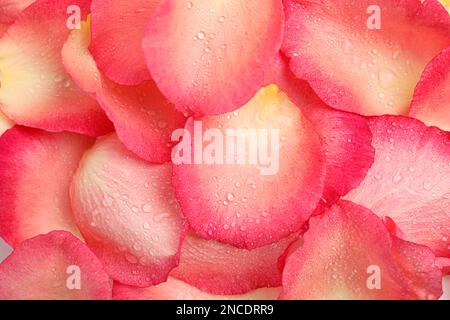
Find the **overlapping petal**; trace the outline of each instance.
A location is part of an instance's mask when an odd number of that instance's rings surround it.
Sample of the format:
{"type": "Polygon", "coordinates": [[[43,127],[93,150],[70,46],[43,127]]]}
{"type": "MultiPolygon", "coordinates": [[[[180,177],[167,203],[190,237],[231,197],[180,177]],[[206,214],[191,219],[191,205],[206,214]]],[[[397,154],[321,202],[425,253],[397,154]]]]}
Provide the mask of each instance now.
{"type": "Polygon", "coordinates": [[[348,194],[345,198],[368,208],[381,217],[389,217],[395,224],[397,235],[405,240],[425,245],[433,249],[437,256],[450,257],[450,179],[450,133],[434,127],[427,127],[417,120],[400,116],[383,116],[370,119],[369,124],[373,134],[373,145],[375,149],[375,161],[362,183],[348,194]]]}
{"type": "Polygon", "coordinates": [[[101,263],[89,249],[78,239],[68,232],[62,231],[55,231],[48,234],[35,237],[21,243],[9,257],[0,264],[0,299],[5,300],[73,300],[77,299],[84,300],[102,300],[111,299],[112,291],[109,277],[104,271],[101,263]]]}
{"type": "Polygon", "coordinates": [[[136,86],[129,86],[119,85],[107,79],[101,74],[88,50],[91,40],[89,30],[89,23],[83,22],[80,30],[74,30],[64,46],[62,53],[64,65],[75,81],[82,89],[96,97],[108,116],[114,124],[118,137],[126,147],[142,158],[151,162],[162,163],[169,161],[171,149],[175,144],[171,140],[171,135],[174,130],[184,126],[186,119],[183,114],[176,111],[174,107],[159,91],[153,81],[147,81],[136,86]]]}
{"type": "Polygon", "coordinates": [[[194,230],[204,238],[217,240],[241,248],[251,249],[273,243],[299,230],[312,214],[322,194],[325,173],[324,156],[320,141],[310,122],[305,118],[300,109],[291,102],[276,86],[272,85],[263,89],[246,105],[235,112],[218,116],[210,116],[197,119],[191,118],[187,123],[182,141],[174,150],[174,175],[173,182],[179,202],[187,219],[194,230]]]}
{"type": "Polygon", "coordinates": [[[358,115],[333,109],[327,106],[322,102],[317,99],[310,103],[302,106],[302,110],[310,121],[321,138],[323,144],[326,161],[326,171],[325,186],[322,198],[322,204],[329,206],[342,196],[346,195],[349,191],[357,187],[364,178],[374,161],[375,153],[374,149],[371,145],[372,138],[372,134],[366,119],[358,115]]]}
{"type": "Polygon", "coordinates": [[[281,286],[281,271],[278,267],[278,260],[282,255],[291,243],[298,239],[299,235],[294,234],[273,244],[265,246],[252,250],[241,249],[212,240],[204,240],[191,231],[184,240],[181,254],[180,263],[178,267],[172,271],[171,275],[206,292],[222,295],[228,295],[243,294],[255,289],[267,287],[276,287],[281,286]]]}
{"type": "Polygon", "coordinates": [[[76,134],[68,133],[49,133],[41,130],[16,126],[5,133],[0,139],[0,234],[11,246],[15,247],[24,240],[55,230],[67,230],[79,236],[70,204],[69,189],[72,177],[84,152],[92,145],[93,139],[76,134]]]}
{"type": "Polygon", "coordinates": [[[127,85],[136,85],[141,83],[146,80],[150,80],[150,75],[147,69],[141,45],[144,34],[145,28],[149,18],[155,10],[161,0],[132,0],[134,1],[122,0],[109,1],[107,0],[93,0],[91,8],[92,12],[92,36],[93,40],[90,49],[95,59],[100,70],[110,79],[117,83],[127,85]]]}
{"type": "Polygon", "coordinates": [[[280,292],[280,288],[268,288],[258,289],[242,295],[215,295],[207,293],[174,278],[169,278],[168,281],[159,285],[147,288],[139,288],[122,285],[118,283],[115,283],[113,289],[113,299],[116,300],[275,300],[280,292]]]}
{"type": "Polygon", "coordinates": [[[402,0],[360,1],[332,0],[317,1],[311,0],[284,0],[287,19],[282,51],[290,58],[290,66],[296,76],[309,82],[319,96],[332,107],[365,115],[400,114],[407,116],[415,87],[427,63],[436,55],[450,45],[450,17],[440,4],[435,1],[402,0]]]}
{"type": "Polygon", "coordinates": [[[21,12],[34,2],[37,0],[1,0],[0,3],[0,23],[5,24],[12,24],[19,16],[21,12]]]}
{"type": "Polygon", "coordinates": [[[425,70],[415,90],[413,101],[411,106],[410,115],[422,121],[426,124],[432,126],[436,126],[446,131],[450,131],[450,46],[432,60],[425,70]]]}
{"type": "Polygon", "coordinates": [[[311,218],[309,230],[304,234],[303,243],[287,259],[283,274],[283,291],[280,297],[284,299],[438,299],[442,293],[441,286],[441,273],[435,264],[435,258],[432,252],[428,248],[401,240],[392,236],[379,218],[369,210],[365,208],[346,201],[341,201],[329,209],[324,215],[311,218]]]}
{"type": "Polygon", "coordinates": [[[61,49],[70,32],[69,26],[72,27],[72,19],[67,13],[69,7],[74,6],[80,11],[82,19],[89,11],[89,0],[63,0],[59,1],[47,0],[38,0],[22,12],[17,20],[0,40],[0,65],[1,73],[0,108],[7,116],[17,124],[40,128],[51,131],[68,131],[96,136],[112,131],[112,126],[108,119],[95,100],[78,88],[65,71],[61,59],[61,49]]]}
{"type": "Polygon", "coordinates": [[[450,139],[449,96],[450,16],[445,10],[446,0],[190,0],[0,0],[0,241],[6,240],[0,261],[0,299],[142,299],[146,300],[221,299],[447,299],[444,278],[450,271],[450,139]]]}
{"type": "Polygon", "coordinates": [[[261,1],[257,0],[220,0],[216,1],[202,0],[183,1],[171,0],[163,0],[148,23],[143,44],[146,61],[152,76],[163,93],[182,112],[188,109],[203,115],[215,115],[236,110],[249,101],[264,83],[265,74],[280,48],[283,29],[283,8],[280,0],[261,1]]]}

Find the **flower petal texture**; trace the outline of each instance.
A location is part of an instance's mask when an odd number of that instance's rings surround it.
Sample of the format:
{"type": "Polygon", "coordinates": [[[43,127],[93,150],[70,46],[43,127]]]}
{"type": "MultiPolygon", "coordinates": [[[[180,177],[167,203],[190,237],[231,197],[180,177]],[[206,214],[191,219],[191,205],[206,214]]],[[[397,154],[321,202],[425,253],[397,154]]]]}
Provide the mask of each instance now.
{"type": "Polygon", "coordinates": [[[65,71],[61,59],[61,50],[70,32],[70,20],[67,11],[70,6],[76,6],[84,18],[88,14],[90,1],[84,0],[63,0],[59,1],[47,0],[38,0],[24,10],[17,20],[0,40],[0,64],[1,74],[0,107],[6,116],[18,124],[50,131],[68,131],[96,136],[108,133],[112,130],[112,125],[96,101],[80,89],[65,71]]]}
{"type": "Polygon", "coordinates": [[[346,201],[341,201],[329,209],[324,215],[311,218],[309,230],[304,234],[303,243],[287,259],[283,274],[283,291],[280,297],[284,299],[421,299],[436,299],[442,294],[441,285],[441,272],[435,265],[435,258],[433,254],[428,248],[404,241],[392,236],[379,218],[369,210],[365,208],[346,201]]]}
{"type": "Polygon", "coordinates": [[[86,153],[73,180],[71,191],[72,205],[77,223],[88,245],[104,265],[107,272],[113,279],[122,283],[136,286],[145,287],[166,281],[169,272],[178,264],[181,242],[185,233],[185,224],[171,184],[172,169],[170,164],[151,164],[136,157],[121,144],[114,134],[98,139],[94,147],[86,153]]]}
{"type": "Polygon", "coordinates": [[[92,36],[93,40],[90,49],[95,59],[100,70],[110,79],[117,83],[127,85],[137,85],[146,80],[150,80],[150,75],[147,69],[141,44],[147,22],[149,18],[155,10],[160,1],[158,0],[136,0],[132,1],[124,0],[106,1],[108,0],[93,0],[91,6],[92,36]]]}
{"type": "Polygon", "coordinates": [[[410,116],[418,119],[430,126],[436,126],[446,131],[450,131],[450,46],[432,60],[427,67],[422,75],[422,77],[415,90],[414,96],[410,112],[410,116]]]}
{"type": "Polygon", "coordinates": [[[173,183],[183,212],[192,228],[205,239],[212,239],[241,248],[252,249],[273,243],[299,230],[312,214],[322,194],[325,174],[324,156],[320,141],[312,125],[304,116],[299,108],[292,103],[284,93],[280,92],[277,86],[272,85],[262,89],[247,105],[234,112],[218,116],[207,116],[196,120],[192,118],[187,123],[182,141],[174,151],[174,172],[173,183]],[[204,148],[201,140],[203,136],[206,141],[204,148]],[[273,157],[261,157],[262,153],[273,157]]]}
{"type": "Polygon", "coordinates": [[[320,98],[334,108],[366,115],[381,115],[386,114],[407,115],[415,87],[426,65],[436,55],[450,45],[450,17],[443,7],[435,1],[399,0],[362,1],[332,0],[317,1],[311,0],[284,0],[287,20],[282,50],[290,60],[291,69],[297,77],[308,81],[320,98]]]}
{"type": "Polygon", "coordinates": [[[111,299],[112,292],[109,277],[103,269],[102,265],[92,252],[78,239],[66,231],[56,231],[32,238],[21,243],[9,257],[0,264],[0,299],[5,300],[103,300],[111,299]]]}
{"type": "Polygon", "coordinates": [[[205,240],[191,232],[184,238],[179,266],[172,271],[171,275],[206,292],[224,295],[228,295],[243,294],[259,288],[281,286],[281,271],[278,266],[278,260],[282,255],[291,243],[297,239],[298,235],[294,234],[273,244],[265,246],[252,250],[241,249],[212,240],[205,240]]]}
{"type": "Polygon", "coordinates": [[[72,178],[84,153],[93,143],[93,139],[73,133],[50,133],[41,130],[16,126],[5,133],[0,139],[0,234],[13,248],[25,240],[55,230],[66,230],[81,237],[75,223],[70,203],[69,189],[72,178]]]}
{"type": "Polygon", "coordinates": [[[402,239],[428,246],[434,251],[437,256],[450,257],[450,193],[450,138],[450,134],[435,127],[427,127],[417,120],[400,116],[383,116],[370,119],[369,124],[373,134],[373,145],[375,149],[375,162],[358,188],[351,191],[345,198],[355,203],[362,205],[371,210],[380,217],[392,219],[396,226],[397,234],[402,239]]]}
{"type": "Polygon", "coordinates": [[[127,148],[145,160],[156,163],[162,163],[170,161],[171,150],[175,143],[171,141],[171,135],[173,131],[184,126],[186,119],[183,114],[176,111],[174,107],[160,92],[153,81],[147,81],[135,86],[129,86],[119,85],[111,81],[102,75],[88,50],[91,39],[89,29],[89,23],[83,21],[79,30],[73,30],[62,50],[63,62],[66,69],[80,87],[97,99],[109,118],[113,122],[117,135],[127,148]]]}
{"type": "Polygon", "coordinates": [[[113,299],[116,300],[275,300],[280,292],[280,288],[268,288],[258,289],[242,295],[215,295],[207,293],[174,278],[169,278],[168,281],[159,285],[147,288],[141,288],[131,287],[115,283],[113,290],[113,299]]]}
{"type": "Polygon", "coordinates": [[[202,0],[183,1],[171,0],[163,0],[148,23],[143,43],[143,47],[148,67],[153,78],[164,95],[183,112],[188,109],[203,115],[215,115],[236,110],[249,101],[264,83],[266,69],[276,56],[281,45],[283,26],[283,8],[280,0],[261,1],[257,0],[220,0],[216,1],[202,0]]]}

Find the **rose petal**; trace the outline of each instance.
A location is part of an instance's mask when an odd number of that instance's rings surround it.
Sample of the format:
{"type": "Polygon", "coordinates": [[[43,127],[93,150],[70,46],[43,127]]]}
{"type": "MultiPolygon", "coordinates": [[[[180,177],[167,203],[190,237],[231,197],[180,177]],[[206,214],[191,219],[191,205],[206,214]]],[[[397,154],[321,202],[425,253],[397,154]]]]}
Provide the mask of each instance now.
{"type": "Polygon", "coordinates": [[[178,199],[185,215],[193,229],[204,238],[217,240],[241,248],[251,249],[273,243],[299,230],[309,217],[316,206],[323,190],[324,166],[324,159],[319,139],[308,120],[304,117],[299,109],[273,84],[263,89],[246,105],[233,113],[216,116],[204,117],[198,120],[190,119],[187,124],[182,143],[174,149],[174,176],[173,181],[178,199]],[[197,142],[203,133],[206,138],[211,134],[211,143],[205,142],[205,148],[197,142]],[[260,154],[266,152],[270,157],[264,165],[260,154]],[[229,129],[242,130],[228,133],[233,139],[225,138],[229,129]],[[224,150],[223,154],[219,151],[214,152],[209,149],[214,148],[218,150],[224,150]]]}
{"type": "Polygon", "coordinates": [[[332,107],[365,115],[400,114],[407,114],[415,87],[427,63],[437,54],[450,45],[450,16],[436,1],[398,0],[382,0],[374,2],[369,0],[352,1],[340,0],[309,1],[305,0],[288,0],[284,2],[287,19],[282,50],[290,59],[291,69],[298,78],[307,80],[319,96],[332,107]],[[372,29],[378,25],[372,23],[375,16],[373,7],[380,8],[380,29],[372,29]]]}
{"type": "Polygon", "coordinates": [[[410,112],[410,116],[414,117],[426,123],[424,124],[437,126],[446,131],[450,131],[450,46],[432,60],[427,67],[422,75],[422,77],[416,88],[410,112]]]}
{"type": "Polygon", "coordinates": [[[68,71],[83,90],[97,97],[103,109],[114,124],[118,137],[128,149],[147,161],[161,163],[169,161],[171,150],[174,144],[170,139],[173,131],[184,126],[186,118],[174,108],[160,92],[152,81],[148,81],[136,86],[126,86],[118,85],[102,76],[88,50],[90,41],[89,24],[83,22],[80,30],[74,30],[65,44],[62,52],[64,65],[68,71]],[[77,66],[83,66],[81,73],[77,66]]]}
{"type": "Polygon", "coordinates": [[[110,79],[120,84],[129,85],[136,85],[151,78],[146,66],[141,44],[145,29],[146,23],[155,10],[160,1],[158,0],[136,0],[132,1],[126,0],[107,1],[101,0],[93,0],[91,8],[92,12],[92,36],[93,40],[90,49],[97,63],[100,70],[110,79]]]}
{"type": "Polygon", "coordinates": [[[288,246],[298,238],[298,234],[294,234],[287,238],[283,239],[276,243],[252,250],[239,249],[226,244],[211,240],[205,240],[190,232],[184,240],[181,254],[180,263],[178,267],[172,271],[171,275],[203,291],[215,294],[223,295],[232,294],[242,294],[258,288],[269,287],[276,287],[281,286],[281,272],[278,268],[277,262],[288,246]]]}
{"type": "Polygon", "coordinates": [[[113,288],[113,299],[116,300],[275,300],[280,292],[280,288],[268,288],[258,289],[243,295],[215,295],[207,293],[174,278],[169,278],[167,282],[161,284],[150,288],[139,288],[122,285],[116,282],[113,288]]]}
{"type": "Polygon", "coordinates": [[[0,61],[1,76],[0,105],[3,112],[12,120],[18,124],[44,129],[50,131],[70,131],[95,136],[104,134],[112,130],[112,126],[108,119],[95,100],[82,92],[73,82],[70,77],[64,70],[60,57],[62,47],[70,31],[66,24],[72,20],[67,12],[69,6],[78,6],[84,17],[89,9],[89,0],[38,0],[26,9],[0,40],[0,61]]]}
{"type": "Polygon", "coordinates": [[[307,118],[311,121],[315,129],[322,140],[326,156],[326,170],[325,187],[322,199],[322,203],[329,206],[352,189],[358,186],[365,177],[374,160],[375,153],[374,149],[371,145],[372,135],[371,131],[365,118],[355,114],[339,111],[326,106],[323,102],[316,100],[316,101],[302,106],[302,110],[307,118]]]}
{"type": "Polygon", "coordinates": [[[86,153],[74,178],[71,190],[72,205],[77,223],[89,247],[99,258],[112,278],[125,284],[145,287],[166,281],[168,274],[178,263],[181,244],[185,231],[184,221],[174,195],[170,181],[172,172],[170,164],[150,164],[138,158],[124,148],[113,134],[99,139],[92,149],[86,153]]]}
{"type": "Polygon", "coordinates": [[[13,251],[13,250],[0,236],[0,263],[4,261],[13,251]]]}
{"type": "Polygon", "coordinates": [[[163,0],[149,21],[143,43],[144,52],[148,67],[159,88],[180,111],[188,109],[200,114],[219,114],[237,109],[250,100],[263,84],[265,69],[269,66],[280,48],[283,28],[283,8],[280,0],[261,1],[257,0],[235,1],[222,0],[218,1],[200,0],[189,1],[163,0]]]}
{"type": "Polygon", "coordinates": [[[36,129],[21,127],[14,127],[6,132],[0,140],[0,234],[11,246],[15,247],[24,240],[54,230],[67,230],[79,236],[70,205],[69,186],[73,175],[85,150],[91,146],[93,142],[92,138],[70,133],[50,133],[36,129]]]}
{"type": "Polygon", "coordinates": [[[13,124],[4,114],[0,112],[0,137],[9,129],[13,126],[13,124]]]}
{"type": "Polygon", "coordinates": [[[450,257],[450,178],[450,133],[442,131],[434,127],[428,128],[418,120],[397,116],[383,116],[370,119],[369,124],[373,134],[373,145],[375,149],[375,161],[362,183],[344,198],[371,209],[379,217],[390,217],[396,224],[398,236],[405,240],[425,245],[431,248],[437,256],[450,257]]]}
{"type": "Polygon", "coordinates": [[[332,207],[323,215],[311,218],[309,230],[304,234],[303,244],[288,257],[283,273],[283,291],[280,297],[284,299],[436,299],[442,294],[441,285],[442,278],[440,270],[434,265],[435,258],[431,251],[427,248],[395,238],[391,235],[380,219],[369,210],[365,208],[346,201],[341,201],[332,207]],[[377,284],[376,277],[380,278],[380,286],[374,288],[377,284]]]}
{"type": "Polygon", "coordinates": [[[104,271],[100,262],[90,250],[78,239],[66,231],[55,231],[45,235],[41,235],[23,242],[15,250],[7,259],[0,264],[0,299],[5,300],[63,300],[86,299],[98,300],[111,299],[111,288],[109,278],[104,271]],[[77,283],[76,276],[80,277],[77,283]]]}

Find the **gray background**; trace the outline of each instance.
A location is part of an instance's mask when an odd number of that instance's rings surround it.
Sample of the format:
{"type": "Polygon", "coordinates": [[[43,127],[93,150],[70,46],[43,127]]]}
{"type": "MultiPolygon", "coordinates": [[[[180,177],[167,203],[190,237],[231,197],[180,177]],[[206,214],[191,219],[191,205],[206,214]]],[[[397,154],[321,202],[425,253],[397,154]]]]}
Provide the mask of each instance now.
{"type": "MultiPolygon", "coordinates": [[[[0,237],[0,262],[4,260],[12,251],[11,247],[0,237]]],[[[445,300],[450,300],[450,276],[445,279],[444,280],[444,296],[440,299],[445,300]]]]}

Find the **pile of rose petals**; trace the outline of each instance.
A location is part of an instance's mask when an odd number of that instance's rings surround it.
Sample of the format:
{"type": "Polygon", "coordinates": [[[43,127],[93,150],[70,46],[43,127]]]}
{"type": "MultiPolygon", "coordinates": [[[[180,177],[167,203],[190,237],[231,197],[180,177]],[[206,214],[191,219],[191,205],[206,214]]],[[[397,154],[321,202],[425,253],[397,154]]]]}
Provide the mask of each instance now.
{"type": "MultiPolygon", "coordinates": [[[[119,0],[0,0],[0,235],[14,250],[0,265],[0,299],[438,299],[443,295],[442,280],[450,271],[450,41],[450,15],[438,0],[119,0]],[[225,136],[228,129],[274,129],[280,133],[279,166],[275,174],[261,175],[261,164],[178,163],[173,160],[181,139],[173,140],[174,131],[194,134],[197,124],[225,136]],[[380,26],[370,29],[368,20],[378,13],[380,26]]],[[[250,154],[250,146],[241,153],[250,154]]]]}

